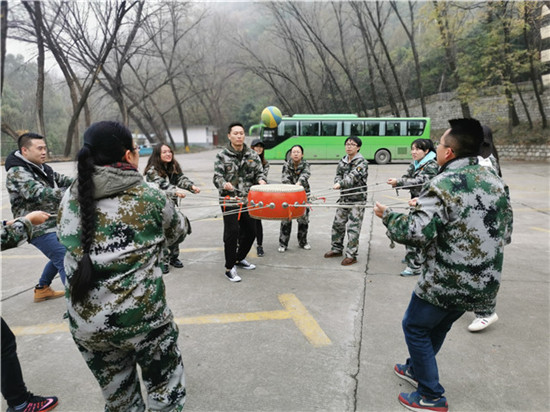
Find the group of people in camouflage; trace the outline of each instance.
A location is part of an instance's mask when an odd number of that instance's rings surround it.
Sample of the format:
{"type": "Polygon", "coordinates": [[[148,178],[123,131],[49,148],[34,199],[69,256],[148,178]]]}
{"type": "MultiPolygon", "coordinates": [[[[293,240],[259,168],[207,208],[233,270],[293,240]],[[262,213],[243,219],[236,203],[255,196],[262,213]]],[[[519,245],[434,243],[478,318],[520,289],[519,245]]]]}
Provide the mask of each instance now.
{"type": "MultiPolygon", "coordinates": [[[[199,194],[200,189],[184,176],[168,145],[159,145],[147,165],[144,178],[137,169],[140,155],[129,130],[119,123],[106,121],[92,124],[84,133],[84,144],[77,157],[78,174],[75,180],[59,175],[45,164],[45,142],[42,136],[28,133],[19,138],[19,150],[11,154],[6,162],[8,188],[14,216],[26,216],[2,225],[2,249],[27,239],[51,259],[35,289],[35,302],[62,296],[49,286],[58,270],[65,285],[70,329],[75,343],[101,387],[107,410],[145,410],[136,365],[140,365],[142,381],[147,391],[147,406],[154,410],[182,410],[186,397],[184,366],[178,344],[178,329],[166,301],[163,275],[166,266],[183,267],[178,258],[179,245],[190,231],[190,224],[177,207],[177,199],[185,196],[181,189],[199,194]],[[42,210],[40,217],[29,214],[33,210],[42,210]]],[[[394,187],[409,187],[415,199],[408,214],[398,213],[377,202],[373,213],[382,219],[391,239],[410,248],[409,266],[420,276],[402,323],[410,357],[405,364],[395,364],[394,372],[417,388],[416,392],[399,394],[399,402],[410,409],[447,411],[448,405],[439,378],[435,357],[453,323],[466,311],[493,312],[502,272],[503,247],[511,241],[512,211],[507,188],[496,172],[479,165],[479,154],[484,132],[476,119],[451,120],[435,151],[426,142],[414,141],[413,163],[404,177],[387,181],[394,187]]],[[[243,207],[251,186],[267,184],[266,162],[244,143],[244,126],[234,122],[228,129],[229,145],[216,155],[213,182],[219,192],[224,228],[225,277],[234,283],[241,280],[236,268],[252,270],[256,267],[245,259],[256,238],[256,223],[243,207]]],[[[367,199],[368,161],[360,154],[362,140],[352,135],[345,140],[346,155],[339,162],[332,188],[341,192],[332,227],[331,250],[323,255],[327,258],[345,256],[341,263],[345,266],[357,263],[359,237],[367,199]],[[349,241],[344,249],[346,231],[349,241]]],[[[37,397],[28,391],[20,377],[17,390],[6,384],[4,350],[2,354],[2,392],[11,410],[21,410],[31,404],[36,411],[47,411],[58,405],[56,397],[37,397]]],[[[282,174],[283,183],[301,185],[309,195],[310,168],[300,145],[292,146],[282,174]]],[[[298,246],[310,250],[307,238],[309,213],[298,219],[298,246]]],[[[281,222],[279,252],[287,251],[291,222],[281,222]]],[[[13,334],[5,333],[2,319],[2,347],[5,338],[12,341],[11,360],[16,355],[13,334]]]]}

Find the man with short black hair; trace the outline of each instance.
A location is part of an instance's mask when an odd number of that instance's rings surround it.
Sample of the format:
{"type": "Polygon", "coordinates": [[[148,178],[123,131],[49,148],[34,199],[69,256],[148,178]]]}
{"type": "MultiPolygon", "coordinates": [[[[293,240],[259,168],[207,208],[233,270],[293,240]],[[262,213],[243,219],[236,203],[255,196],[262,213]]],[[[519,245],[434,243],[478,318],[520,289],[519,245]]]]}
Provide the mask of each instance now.
{"type": "Polygon", "coordinates": [[[512,222],[512,210],[507,187],[498,175],[479,165],[477,156],[483,139],[483,130],[476,119],[456,119],[450,121],[451,128],[444,133],[437,147],[437,161],[440,166],[439,173],[429,182],[424,185],[415,207],[408,215],[394,212],[389,208],[377,202],[374,209],[375,214],[382,219],[389,237],[396,242],[422,248],[426,259],[422,265],[419,279],[402,322],[403,329],[410,357],[405,364],[396,364],[393,369],[397,375],[417,388],[416,392],[399,394],[399,403],[412,410],[448,411],[448,406],[439,378],[436,356],[453,324],[466,311],[481,311],[494,306],[501,279],[504,246],[511,242],[512,222]]]}
{"type": "Polygon", "coordinates": [[[228,146],[218,153],[215,160],[213,182],[219,191],[221,208],[223,212],[224,230],[223,236],[225,260],[225,277],[232,282],[239,282],[241,279],[236,270],[237,266],[246,270],[252,270],[256,267],[245,259],[255,240],[255,220],[251,218],[246,210],[247,198],[250,187],[256,184],[266,184],[266,179],[260,158],[256,152],[245,145],[244,141],[245,137],[244,126],[240,123],[236,122],[229,125],[228,130],[228,146]]]}
{"type": "Polygon", "coordinates": [[[338,164],[333,189],[340,190],[340,197],[337,202],[348,207],[336,209],[331,235],[331,250],[325,253],[324,258],[342,257],[344,251],[344,239],[347,231],[348,241],[345,256],[341,263],[345,267],[356,263],[357,259],[359,240],[364,214],[367,195],[368,162],[360,152],[362,141],[356,136],[350,136],[345,141],[345,148],[346,154],[338,164]]]}
{"type": "Polygon", "coordinates": [[[33,211],[41,210],[53,215],[43,223],[34,227],[30,242],[50,259],[46,265],[34,291],[34,301],[39,302],[64,296],[64,291],[54,291],[50,286],[58,271],[64,284],[66,277],[63,263],[66,249],[58,242],[56,232],[56,216],[60,201],[65,191],[72,184],[73,179],[57,173],[46,163],[47,147],[44,137],[35,133],[25,133],[19,137],[18,142],[19,150],[14,151],[7,157],[5,165],[6,171],[6,186],[9,194],[13,216],[23,216],[33,211]]]}

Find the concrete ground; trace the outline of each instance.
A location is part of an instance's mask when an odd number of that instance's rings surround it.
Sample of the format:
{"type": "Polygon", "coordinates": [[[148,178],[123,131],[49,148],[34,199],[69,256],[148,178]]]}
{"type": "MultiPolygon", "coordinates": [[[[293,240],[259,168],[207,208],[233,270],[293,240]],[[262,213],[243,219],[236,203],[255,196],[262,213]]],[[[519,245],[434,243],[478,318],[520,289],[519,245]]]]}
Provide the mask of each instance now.
{"type": "MultiPolygon", "coordinates": [[[[222,223],[212,180],[212,167],[216,151],[177,156],[187,176],[203,189],[200,195],[188,195],[181,206],[192,222],[193,232],[180,247],[184,269],[173,269],[165,278],[169,303],[180,326],[179,342],[186,369],[188,397],[187,411],[403,411],[397,400],[398,392],[414,390],[409,384],[393,375],[393,364],[406,360],[407,352],[400,323],[416,280],[399,276],[405,249],[400,244],[391,250],[383,225],[368,207],[363,224],[358,265],[342,267],[339,259],[323,259],[323,254],[330,249],[330,229],[335,209],[321,206],[312,208],[309,236],[312,251],[298,249],[294,228],[288,252],[277,253],[279,222],[263,220],[265,257],[259,258],[252,249],[248,259],[259,267],[253,271],[239,271],[244,281],[230,284],[223,275],[222,223]]],[[[507,162],[502,164],[505,180],[509,184],[514,208],[513,243],[506,248],[503,278],[497,306],[499,321],[481,333],[471,334],[466,328],[475,315],[469,312],[455,323],[438,357],[441,378],[451,411],[547,411],[549,407],[549,288],[550,204],[549,167],[547,163],[507,162]]],[[[18,351],[28,389],[38,394],[59,396],[57,411],[102,411],[104,406],[100,390],[76,348],[63,317],[66,302],[62,299],[33,304],[33,288],[47,260],[30,244],[2,253],[2,315],[17,335],[18,351]]],[[[408,192],[387,190],[386,179],[404,174],[406,162],[382,166],[369,165],[370,200],[404,207],[408,192]]],[[[314,194],[327,194],[327,204],[333,203],[331,188],[336,165],[314,164],[310,181],[314,194]]],[[[2,219],[9,219],[11,215],[2,171],[2,219]]],[[[74,176],[74,163],[54,163],[54,170],[74,176]]],[[[279,180],[281,164],[272,164],[269,178],[273,184],[279,180]]],[[[52,286],[59,290],[63,286],[57,277],[52,286]]]]}

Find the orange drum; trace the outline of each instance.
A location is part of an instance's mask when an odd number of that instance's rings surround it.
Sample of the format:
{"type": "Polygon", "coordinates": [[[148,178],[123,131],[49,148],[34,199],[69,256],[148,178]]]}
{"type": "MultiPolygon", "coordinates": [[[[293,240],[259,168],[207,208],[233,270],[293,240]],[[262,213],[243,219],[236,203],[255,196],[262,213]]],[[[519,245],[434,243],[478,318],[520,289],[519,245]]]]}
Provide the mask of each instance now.
{"type": "Polygon", "coordinates": [[[290,184],[266,184],[264,185],[255,185],[251,187],[248,196],[248,211],[251,217],[256,219],[289,220],[299,218],[305,214],[307,196],[303,187],[290,184]]]}

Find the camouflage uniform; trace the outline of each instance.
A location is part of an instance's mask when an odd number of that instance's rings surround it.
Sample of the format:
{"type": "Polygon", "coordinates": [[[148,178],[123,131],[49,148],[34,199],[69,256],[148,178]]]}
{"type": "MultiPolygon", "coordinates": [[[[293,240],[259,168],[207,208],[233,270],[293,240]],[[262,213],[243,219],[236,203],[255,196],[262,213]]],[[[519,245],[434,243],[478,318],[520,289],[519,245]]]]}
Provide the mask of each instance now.
{"type": "MultiPolygon", "coordinates": [[[[310,190],[309,179],[311,174],[310,171],[310,165],[306,160],[302,159],[300,163],[295,167],[293,159],[289,159],[284,164],[282,170],[282,184],[295,184],[299,183],[309,196],[310,190]]],[[[309,209],[306,208],[304,215],[297,219],[298,228],[297,239],[301,248],[307,244],[307,237],[309,222],[309,209]]],[[[292,220],[281,220],[279,242],[280,246],[286,248],[289,242],[292,226],[292,220]]]]}
{"type": "MultiPolygon", "coordinates": [[[[184,368],[177,342],[178,330],[166,301],[164,284],[160,266],[162,248],[180,238],[184,231],[184,219],[163,192],[144,182],[143,177],[137,170],[124,170],[112,167],[96,167],[94,174],[97,225],[90,253],[96,276],[95,283],[83,304],[72,304],[67,288],[69,324],[75,342],[101,387],[106,402],[105,411],[144,411],[145,407],[141,394],[136,365],[140,365],[143,379],[148,395],[148,408],[152,410],[181,410],[185,401],[185,387],[184,368]]],[[[58,217],[58,232],[61,243],[67,248],[65,263],[69,280],[74,275],[78,262],[82,258],[80,209],[78,202],[77,184],[73,184],[62,200],[58,217]]]]}
{"type": "Polygon", "coordinates": [[[361,153],[357,153],[350,162],[347,155],[341,159],[337,167],[336,175],[334,179],[334,184],[339,183],[341,193],[337,203],[349,205],[354,204],[360,206],[349,208],[337,208],[332,227],[331,250],[335,252],[343,252],[344,248],[343,243],[347,227],[348,241],[346,251],[346,257],[353,258],[357,257],[360,232],[364,215],[364,207],[367,197],[367,189],[368,163],[361,153]]]}
{"type": "MultiPolygon", "coordinates": [[[[435,158],[435,153],[429,152],[425,157],[430,157],[426,161],[418,166],[413,161],[409,166],[406,173],[401,178],[397,179],[396,188],[397,189],[404,186],[409,190],[412,198],[418,197],[421,191],[423,184],[438,174],[439,166],[435,158]]],[[[420,267],[424,259],[420,249],[410,246],[406,246],[406,254],[405,259],[408,267],[416,273],[420,270],[420,267]]]]}
{"type": "Polygon", "coordinates": [[[387,208],[382,221],[387,226],[389,236],[396,242],[423,248],[426,258],[415,292],[418,297],[436,306],[454,310],[471,311],[486,310],[494,307],[499,286],[503,260],[503,247],[510,242],[513,216],[507,188],[497,175],[478,165],[478,158],[461,158],[449,162],[423,189],[416,207],[407,215],[396,213],[387,208]]]}
{"type": "Polygon", "coordinates": [[[22,217],[15,220],[15,222],[11,225],[1,225],[1,250],[5,250],[17,247],[31,237],[33,228],[31,222],[27,219],[22,217]]]}
{"type": "MultiPolygon", "coordinates": [[[[225,212],[232,212],[240,209],[234,202],[223,198],[238,196],[246,207],[248,193],[251,186],[258,184],[260,180],[266,180],[260,158],[256,152],[245,145],[240,153],[236,151],[230,144],[215,156],[213,183],[219,190],[221,209],[225,212]],[[223,188],[226,182],[230,182],[236,191],[228,191],[223,188]]],[[[255,220],[251,218],[247,212],[243,210],[240,214],[224,214],[224,233],[223,237],[224,243],[225,265],[226,269],[230,269],[239,261],[245,258],[255,240],[255,220]]]]}
{"type": "MultiPolygon", "coordinates": [[[[6,187],[9,193],[13,216],[24,216],[33,211],[41,210],[53,215],[57,214],[60,201],[66,189],[72,183],[73,179],[57,173],[47,164],[40,166],[26,160],[19,151],[14,151],[7,157],[5,166],[7,171],[6,178],[6,187]]],[[[59,243],[55,234],[56,226],[56,218],[52,216],[43,223],[33,227],[33,232],[28,241],[48,257],[49,261],[44,268],[38,283],[38,287],[49,286],[56,275],[59,271],[62,282],[65,283],[65,272],[63,262],[65,250],[59,243]]]]}
{"type": "MultiPolygon", "coordinates": [[[[72,183],[73,179],[55,172],[49,165],[43,164],[41,168],[35,164],[26,160],[18,150],[10,154],[6,160],[5,167],[7,171],[6,178],[6,187],[9,193],[12,213],[13,217],[24,216],[33,211],[41,210],[50,214],[57,214],[59,203],[65,191],[72,183]]],[[[56,218],[52,216],[42,224],[34,226],[32,238],[56,231],[56,218]]]]}
{"type": "MultiPolygon", "coordinates": [[[[181,174],[173,173],[169,176],[162,177],[153,165],[145,174],[145,181],[152,183],[162,190],[166,192],[167,196],[173,201],[174,205],[178,206],[180,197],[179,199],[175,194],[177,189],[179,188],[187,190],[192,193],[194,193],[192,189],[194,183],[182,173],[181,174]]],[[[186,236],[191,233],[191,226],[189,220],[185,216],[185,220],[187,228],[181,239],[177,242],[169,247],[163,254],[166,256],[165,263],[168,264],[170,260],[174,260],[178,258],[179,254],[179,246],[181,242],[183,242],[186,236]]]]}
{"type": "Polygon", "coordinates": [[[501,276],[504,246],[510,242],[513,216],[507,188],[499,177],[479,165],[476,157],[453,159],[444,165],[437,176],[424,186],[416,206],[408,215],[393,212],[388,207],[383,214],[383,222],[386,226],[390,237],[396,242],[423,248],[426,257],[421,274],[411,298],[403,319],[402,325],[410,357],[405,364],[409,373],[418,383],[417,392],[422,396],[432,399],[440,398],[445,391],[439,380],[436,356],[454,322],[462,316],[465,311],[482,311],[494,309],[501,276]]]}

